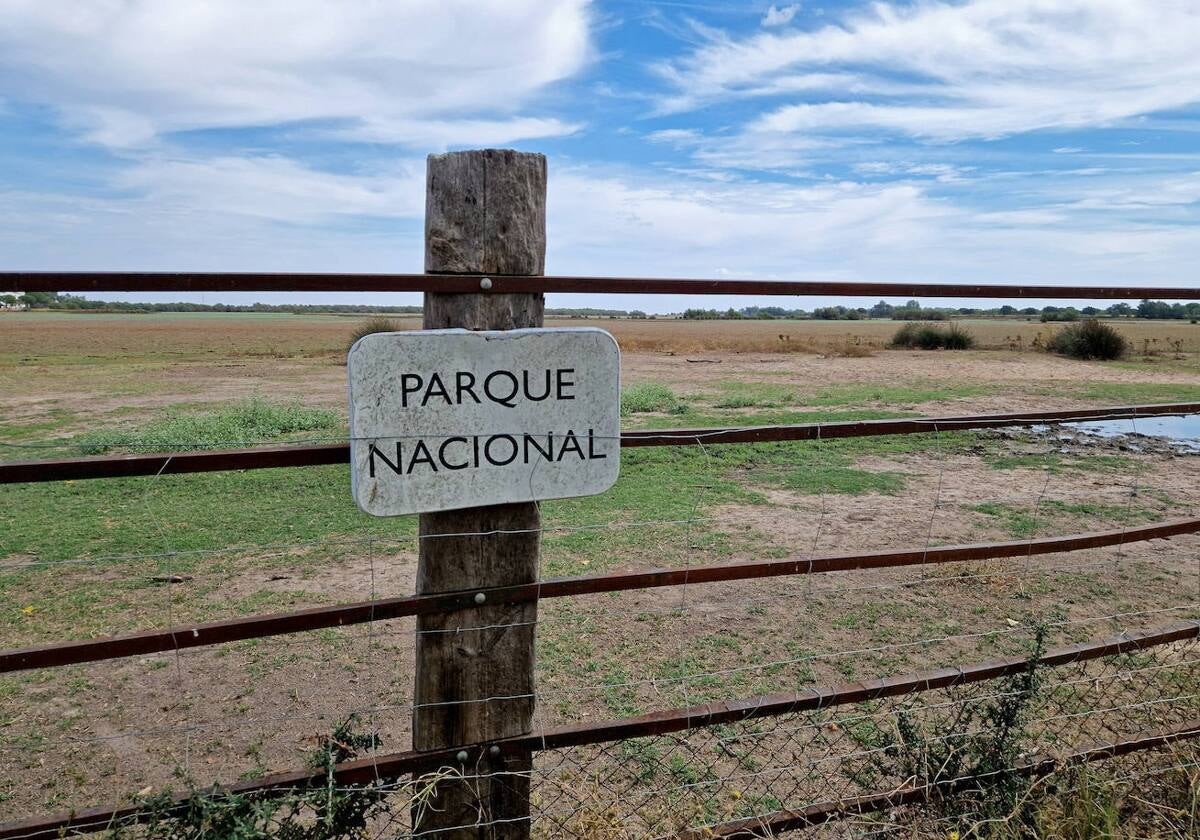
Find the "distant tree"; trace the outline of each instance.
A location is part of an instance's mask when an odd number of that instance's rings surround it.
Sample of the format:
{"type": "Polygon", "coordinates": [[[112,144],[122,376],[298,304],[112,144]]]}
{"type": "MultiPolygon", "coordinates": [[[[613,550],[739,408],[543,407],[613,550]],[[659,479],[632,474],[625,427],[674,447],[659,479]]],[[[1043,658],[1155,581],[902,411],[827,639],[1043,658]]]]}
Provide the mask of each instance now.
{"type": "Polygon", "coordinates": [[[1000,307],[999,311],[1000,315],[1009,316],[1017,314],[1018,310],[1011,305],[1005,305],[1000,307]]]}
{"type": "Polygon", "coordinates": [[[870,317],[875,318],[890,318],[896,307],[882,300],[870,308],[869,313],[870,317]]]}

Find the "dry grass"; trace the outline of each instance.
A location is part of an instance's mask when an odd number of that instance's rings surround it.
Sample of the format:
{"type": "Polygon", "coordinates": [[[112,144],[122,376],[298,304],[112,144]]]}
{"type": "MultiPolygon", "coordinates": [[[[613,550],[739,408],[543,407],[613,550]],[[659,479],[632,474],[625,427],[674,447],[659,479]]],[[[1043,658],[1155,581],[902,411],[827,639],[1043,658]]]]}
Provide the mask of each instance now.
{"type": "MultiPolygon", "coordinates": [[[[130,315],[51,313],[14,313],[0,315],[0,364],[72,357],[76,359],[208,359],[214,347],[237,347],[241,357],[324,358],[342,362],[350,338],[375,316],[361,316],[203,313],[130,315]]],[[[887,347],[899,324],[892,320],[848,321],[697,321],[670,320],[548,319],[547,326],[596,326],[612,332],[624,351],[686,354],[708,351],[759,353],[796,353],[862,357],[887,347]]],[[[1136,354],[1150,355],[1200,351],[1200,325],[1173,321],[1114,321],[1136,354]]],[[[968,319],[955,322],[969,329],[980,349],[1041,350],[1063,326],[1020,320],[968,319]]],[[[390,316],[387,320],[400,330],[421,328],[420,316],[390,316]]]]}

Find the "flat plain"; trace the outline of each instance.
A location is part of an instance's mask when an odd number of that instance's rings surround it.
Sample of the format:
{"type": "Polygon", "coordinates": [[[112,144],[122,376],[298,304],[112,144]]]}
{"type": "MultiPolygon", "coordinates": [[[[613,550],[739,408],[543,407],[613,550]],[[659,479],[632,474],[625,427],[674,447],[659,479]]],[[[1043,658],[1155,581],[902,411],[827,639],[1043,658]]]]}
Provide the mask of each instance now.
{"type": "MultiPolygon", "coordinates": [[[[1064,644],[1198,616],[1197,537],[1019,560],[794,577],[546,601],[538,620],[538,727],[989,659],[1028,650],[1031,626],[1047,627],[1048,644],[1064,644]]],[[[602,496],[543,504],[545,577],[1065,534],[1194,515],[1200,497],[1195,458],[1158,445],[1031,434],[937,432],[923,435],[759,446],[679,446],[625,452],[618,486],[602,496]]],[[[413,518],[372,519],[352,507],[345,466],[5,486],[0,496],[0,648],[412,593],[417,550],[413,518]]],[[[290,768],[344,717],[356,710],[391,751],[408,747],[414,625],[398,620],[0,677],[0,818],[92,804],[193,779],[230,781],[290,768]]],[[[1130,321],[1133,357],[1113,364],[1071,361],[1029,349],[1054,327],[1022,321],[964,322],[986,349],[956,352],[884,349],[895,322],[765,322],[554,321],[608,328],[622,345],[623,413],[627,427],[704,427],[1051,409],[1200,399],[1200,325],[1130,321]]],[[[0,313],[0,443],[3,459],[345,438],[345,346],[362,318],[315,315],[104,315],[0,313]]]]}

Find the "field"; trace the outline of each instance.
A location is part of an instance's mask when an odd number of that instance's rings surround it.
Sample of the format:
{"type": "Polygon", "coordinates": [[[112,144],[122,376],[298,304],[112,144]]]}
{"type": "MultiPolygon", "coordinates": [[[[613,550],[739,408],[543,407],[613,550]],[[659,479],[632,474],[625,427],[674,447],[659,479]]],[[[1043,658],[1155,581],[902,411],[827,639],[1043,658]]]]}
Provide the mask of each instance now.
{"type": "MultiPolygon", "coordinates": [[[[1043,625],[1051,647],[1200,616],[1199,538],[1184,538],[1022,560],[776,579],[558,600],[543,604],[538,631],[538,726],[595,719],[1024,653],[1034,625],[1043,625]]],[[[798,444],[661,448],[626,452],[618,486],[600,497],[544,503],[543,577],[1065,534],[1194,515],[1200,499],[1195,458],[1154,444],[1128,445],[1045,433],[940,433],[798,444]]],[[[344,466],[5,486],[0,507],[0,648],[411,593],[416,557],[413,519],[374,520],[353,509],[344,466]]],[[[0,678],[0,819],[98,802],[195,779],[233,781],[291,767],[348,713],[357,710],[389,751],[408,747],[413,623],[399,620],[0,678]]],[[[893,322],[569,321],[612,330],[623,348],[624,421],[630,428],[768,424],[1200,400],[1200,325],[1154,322],[1122,324],[1139,353],[1118,363],[1078,363],[1028,349],[1053,327],[1027,322],[965,322],[988,349],[952,353],[884,350],[893,322]]],[[[217,314],[127,316],[0,313],[0,446],[5,460],[156,448],[345,438],[345,342],[361,318],[217,314]]],[[[1165,714],[1159,707],[1125,709],[1080,737],[1147,727],[1165,714]]],[[[686,779],[706,770],[677,755],[620,757],[686,779]]],[[[765,808],[775,792],[748,784],[730,813],[765,808]]],[[[1194,716],[1198,686],[1172,684],[1194,716]]]]}

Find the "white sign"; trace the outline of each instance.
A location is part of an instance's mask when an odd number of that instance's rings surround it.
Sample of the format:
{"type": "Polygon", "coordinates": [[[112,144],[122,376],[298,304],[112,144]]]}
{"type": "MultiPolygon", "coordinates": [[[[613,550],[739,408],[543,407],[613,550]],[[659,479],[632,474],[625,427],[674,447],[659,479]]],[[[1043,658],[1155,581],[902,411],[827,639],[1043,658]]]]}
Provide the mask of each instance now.
{"type": "Polygon", "coordinates": [[[360,338],[349,351],[350,420],[353,497],[360,508],[373,515],[386,516],[602,493],[616,482],[620,466],[619,413],[619,350],[613,337],[602,329],[568,328],[480,332],[446,330],[379,333],[360,338]]]}

